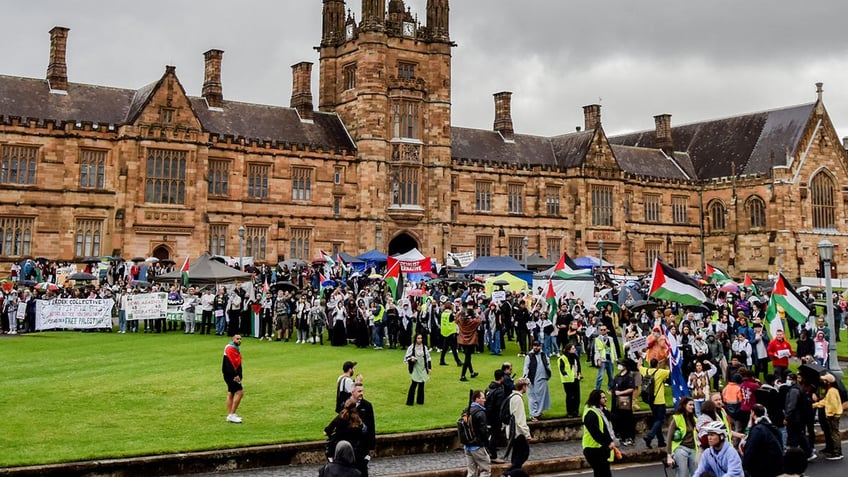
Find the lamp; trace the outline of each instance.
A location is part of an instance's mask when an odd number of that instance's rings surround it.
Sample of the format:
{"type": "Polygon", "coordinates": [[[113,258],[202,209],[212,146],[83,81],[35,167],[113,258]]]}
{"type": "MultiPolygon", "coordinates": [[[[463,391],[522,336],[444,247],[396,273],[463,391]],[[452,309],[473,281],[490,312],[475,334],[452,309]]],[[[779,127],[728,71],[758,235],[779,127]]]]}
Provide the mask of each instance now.
{"type": "Polygon", "coordinates": [[[245,229],[243,225],[238,228],[239,241],[240,253],[239,259],[240,271],[244,271],[243,259],[244,255],[244,243],[245,229]]]}
{"type": "Polygon", "coordinates": [[[523,246],[524,265],[525,269],[527,269],[528,263],[528,257],[529,239],[526,235],[522,240],[523,246]]]}
{"type": "Polygon", "coordinates": [[[836,354],[836,334],[839,330],[834,322],[834,318],[831,275],[831,263],[833,259],[834,251],[834,244],[825,237],[817,244],[817,246],[824,273],[826,290],[825,297],[827,318],[827,325],[830,330],[830,335],[828,338],[828,369],[837,379],[841,380],[843,376],[842,370],[840,369],[836,354]]]}
{"type": "Polygon", "coordinates": [[[778,264],[778,274],[779,276],[782,272],[782,264],[783,248],[779,246],[778,248],[777,246],[778,264]]]}

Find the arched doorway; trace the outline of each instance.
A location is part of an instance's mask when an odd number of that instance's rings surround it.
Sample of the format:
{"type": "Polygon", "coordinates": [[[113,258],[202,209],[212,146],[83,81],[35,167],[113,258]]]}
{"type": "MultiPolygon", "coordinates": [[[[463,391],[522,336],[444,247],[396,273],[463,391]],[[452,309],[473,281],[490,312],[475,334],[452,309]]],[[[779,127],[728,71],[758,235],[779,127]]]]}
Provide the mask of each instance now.
{"type": "Polygon", "coordinates": [[[419,247],[418,241],[407,233],[401,233],[390,241],[388,248],[388,255],[390,256],[398,254],[402,254],[419,247]]]}
{"type": "Polygon", "coordinates": [[[164,245],[158,245],[153,251],[152,256],[160,260],[160,261],[170,259],[171,257],[170,251],[168,247],[164,245]]]}

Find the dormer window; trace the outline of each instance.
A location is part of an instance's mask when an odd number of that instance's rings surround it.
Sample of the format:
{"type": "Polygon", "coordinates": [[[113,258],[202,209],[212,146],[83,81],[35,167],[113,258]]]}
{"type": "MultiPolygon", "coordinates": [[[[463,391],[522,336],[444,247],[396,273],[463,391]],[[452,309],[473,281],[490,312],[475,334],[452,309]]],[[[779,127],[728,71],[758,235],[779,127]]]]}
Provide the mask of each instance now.
{"type": "Polygon", "coordinates": [[[160,122],[166,124],[173,124],[175,110],[171,108],[160,108],[160,122]]]}

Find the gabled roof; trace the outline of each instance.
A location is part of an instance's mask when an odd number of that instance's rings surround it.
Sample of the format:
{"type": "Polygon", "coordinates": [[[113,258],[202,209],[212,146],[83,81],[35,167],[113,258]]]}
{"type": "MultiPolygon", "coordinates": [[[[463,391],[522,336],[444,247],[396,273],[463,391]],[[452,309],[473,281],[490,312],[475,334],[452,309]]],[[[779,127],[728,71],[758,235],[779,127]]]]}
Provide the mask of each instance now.
{"type": "Polygon", "coordinates": [[[515,134],[511,141],[505,141],[497,131],[452,127],[452,157],[456,159],[526,166],[574,167],[582,163],[594,135],[593,131],[577,132],[552,138],[520,134],[515,134]]]}
{"type": "MultiPolygon", "coordinates": [[[[708,179],[729,176],[732,170],[731,164],[736,163],[736,174],[769,174],[773,165],[786,165],[786,157],[796,152],[802,135],[811,117],[815,103],[811,103],[785,108],[672,127],[674,149],[688,154],[697,179],[708,179]]],[[[655,148],[655,130],[650,130],[609,137],[609,142],[613,145],[655,148]]]]}
{"type": "MultiPolygon", "coordinates": [[[[121,125],[132,121],[149,101],[161,79],[136,90],[70,83],[66,94],[51,94],[46,80],[16,77],[0,75],[0,116],[13,116],[42,120],[77,121],[121,125]]],[[[346,149],[353,152],[355,147],[339,117],[333,113],[315,112],[313,121],[301,121],[296,111],[291,108],[243,103],[225,100],[221,111],[209,110],[203,97],[189,97],[189,101],[204,130],[214,135],[224,136],[229,135],[245,138],[324,147],[331,150],[346,149]]]]}

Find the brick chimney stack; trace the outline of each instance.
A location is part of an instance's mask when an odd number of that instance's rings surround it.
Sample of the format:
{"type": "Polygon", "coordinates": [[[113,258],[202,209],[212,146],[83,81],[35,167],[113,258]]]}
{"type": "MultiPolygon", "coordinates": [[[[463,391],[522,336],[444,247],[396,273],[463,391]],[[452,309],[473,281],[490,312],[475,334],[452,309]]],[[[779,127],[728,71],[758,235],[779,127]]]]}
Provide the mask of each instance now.
{"type": "Polygon", "coordinates": [[[600,111],[601,107],[599,104],[591,104],[583,107],[584,113],[584,128],[586,131],[598,129],[601,125],[601,115],[600,111]]]}
{"type": "Polygon", "coordinates": [[[674,151],[674,143],[672,135],[671,120],[671,114],[662,114],[660,115],[654,116],[656,129],[655,136],[655,146],[663,150],[666,154],[671,155],[674,151]]]}
{"type": "Polygon", "coordinates": [[[202,89],[202,95],[206,100],[209,107],[223,108],[223,98],[221,76],[221,70],[223,50],[211,49],[204,53],[205,63],[204,83],[202,89]]]}
{"type": "Polygon", "coordinates": [[[495,111],[494,130],[500,132],[504,139],[512,140],[514,136],[514,132],[511,114],[511,97],[512,93],[504,91],[505,92],[494,93],[495,107],[495,111]]]}
{"type": "Polygon", "coordinates": [[[52,91],[67,91],[68,85],[66,54],[67,40],[69,28],[57,26],[49,31],[51,37],[50,54],[49,63],[47,71],[47,79],[49,87],[52,91]]]}
{"type": "Polygon", "coordinates": [[[311,86],[311,75],[313,63],[309,62],[301,62],[292,66],[293,86],[290,107],[297,109],[302,119],[312,119],[314,116],[313,100],[311,86]]]}

